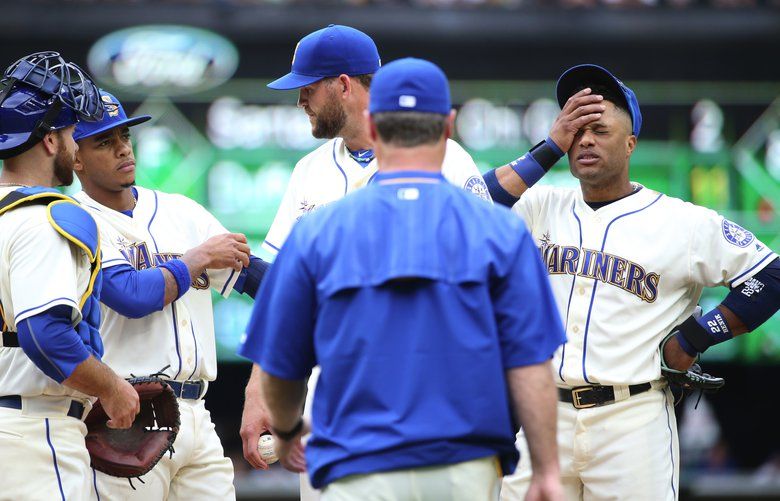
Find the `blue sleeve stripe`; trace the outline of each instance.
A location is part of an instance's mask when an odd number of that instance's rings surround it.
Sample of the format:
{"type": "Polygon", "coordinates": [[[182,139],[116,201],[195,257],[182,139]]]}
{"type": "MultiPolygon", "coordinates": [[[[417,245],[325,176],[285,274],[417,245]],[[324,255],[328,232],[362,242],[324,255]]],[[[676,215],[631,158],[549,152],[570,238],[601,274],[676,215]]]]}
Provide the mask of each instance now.
{"type": "Polygon", "coordinates": [[[71,305],[78,310],[77,304],[71,299],[66,297],[61,297],[49,301],[45,303],[35,307],[29,308],[18,313],[15,316],[17,319],[21,317],[26,313],[42,308],[51,304],[57,301],[64,301],[71,305]]]}
{"type": "Polygon", "coordinates": [[[266,245],[278,252],[280,252],[280,248],[271,243],[267,240],[265,240],[264,243],[266,245]]]}
{"type": "Polygon", "coordinates": [[[46,435],[46,439],[51,451],[53,464],[55,471],[59,489],[62,501],[67,501],[63,490],[61,478],[58,466],[57,458],[55,449],[52,443],[50,436],[50,426],[49,419],[45,417],[46,435]]]}
{"type": "Polygon", "coordinates": [[[231,272],[222,289],[220,292],[220,295],[224,295],[236,271],[235,269],[232,269],[231,272]]]}
{"type": "Polygon", "coordinates": [[[777,255],[770,251],[767,255],[756,264],[730,281],[730,288],[734,287],[734,283],[738,281],[741,278],[747,275],[752,271],[761,265],[765,261],[771,257],[777,257],[777,255]]]}
{"type": "Polygon", "coordinates": [[[93,473],[93,483],[97,500],[97,501],[101,501],[100,495],[98,489],[96,479],[96,471],[93,466],[93,468],[91,468],[93,473]]]}
{"type": "Polygon", "coordinates": [[[61,378],[59,382],[61,383],[64,380],[68,378],[62,371],[59,366],[54,363],[49,357],[43,349],[35,332],[31,321],[27,318],[26,322],[30,335],[35,345],[39,352],[51,366],[59,374],[61,378]]]}

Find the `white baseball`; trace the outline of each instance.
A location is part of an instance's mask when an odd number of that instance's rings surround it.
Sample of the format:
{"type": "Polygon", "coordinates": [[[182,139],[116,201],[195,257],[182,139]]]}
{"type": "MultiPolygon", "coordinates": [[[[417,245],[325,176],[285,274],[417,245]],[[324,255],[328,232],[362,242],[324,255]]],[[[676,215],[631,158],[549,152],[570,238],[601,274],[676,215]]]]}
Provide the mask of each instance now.
{"type": "Polygon", "coordinates": [[[278,461],[278,458],[274,449],[275,440],[271,434],[265,434],[261,435],[258,444],[258,450],[261,457],[268,465],[272,464],[278,461]]]}

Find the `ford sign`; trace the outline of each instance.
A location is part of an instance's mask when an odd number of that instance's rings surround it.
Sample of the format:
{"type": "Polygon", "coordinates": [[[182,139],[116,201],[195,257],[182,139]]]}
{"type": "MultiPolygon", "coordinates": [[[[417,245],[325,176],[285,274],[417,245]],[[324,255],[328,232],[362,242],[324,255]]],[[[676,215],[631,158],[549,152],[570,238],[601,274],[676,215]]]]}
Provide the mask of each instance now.
{"type": "Polygon", "coordinates": [[[150,25],[121,30],[107,35],[96,42],[89,52],[88,65],[93,75],[108,86],[133,93],[172,95],[193,93],[214,87],[228,80],[234,73],[238,64],[238,52],[232,43],[217,34],[197,28],[172,25],[150,25]]]}

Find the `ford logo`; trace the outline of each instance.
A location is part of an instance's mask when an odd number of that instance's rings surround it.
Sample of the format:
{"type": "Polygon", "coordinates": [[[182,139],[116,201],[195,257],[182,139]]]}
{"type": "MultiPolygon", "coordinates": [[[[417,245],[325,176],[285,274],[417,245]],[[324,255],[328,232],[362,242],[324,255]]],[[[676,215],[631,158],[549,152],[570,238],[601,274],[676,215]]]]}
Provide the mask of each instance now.
{"type": "Polygon", "coordinates": [[[231,42],[215,33],[192,27],[169,25],[150,25],[120,30],[105,36],[95,43],[88,54],[88,65],[93,75],[107,86],[138,94],[175,95],[193,93],[217,86],[228,80],[234,73],[238,64],[238,52],[231,42]]]}

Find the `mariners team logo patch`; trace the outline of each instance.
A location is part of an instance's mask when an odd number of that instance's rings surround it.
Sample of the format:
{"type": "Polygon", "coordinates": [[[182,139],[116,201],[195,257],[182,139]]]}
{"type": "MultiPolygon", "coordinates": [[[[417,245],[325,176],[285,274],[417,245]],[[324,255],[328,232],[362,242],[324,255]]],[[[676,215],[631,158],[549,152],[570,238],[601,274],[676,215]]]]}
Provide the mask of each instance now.
{"type": "Polygon", "coordinates": [[[465,185],[465,189],[476,195],[486,201],[490,200],[489,195],[488,189],[481,176],[472,176],[466,181],[465,185]]]}
{"type": "Polygon", "coordinates": [[[724,219],[722,223],[722,231],[725,239],[732,244],[742,248],[746,247],[754,241],[755,237],[750,231],[731,221],[724,219]]]}
{"type": "Polygon", "coordinates": [[[119,107],[118,103],[113,102],[109,96],[103,95],[100,97],[104,104],[104,110],[108,113],[109,117],[115,117],[119,115],[119,107]]]}

